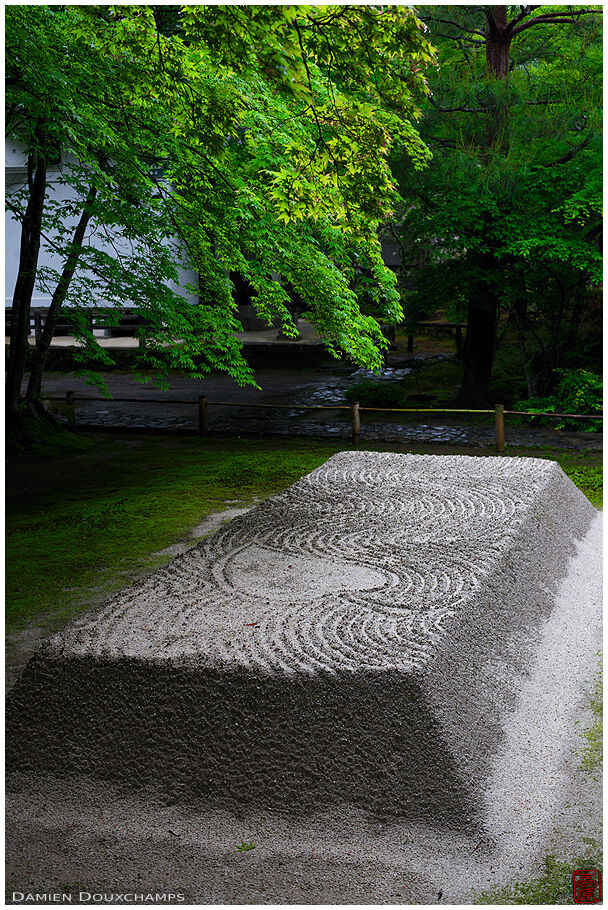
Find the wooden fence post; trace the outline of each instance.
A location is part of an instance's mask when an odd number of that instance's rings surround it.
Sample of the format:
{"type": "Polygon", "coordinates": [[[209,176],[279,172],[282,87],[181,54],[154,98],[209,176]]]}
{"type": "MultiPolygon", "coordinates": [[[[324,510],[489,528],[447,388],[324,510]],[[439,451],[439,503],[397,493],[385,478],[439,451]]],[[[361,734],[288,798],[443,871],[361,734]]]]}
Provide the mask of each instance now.
{"type": "Polygon", "coordinates": [[[203,436],[208,433],[208,423],[207,400],[207,396],[199,396],[198,403],[199,401],[199,435],[203,436]]]}
{"type": "Polygon", "coordinates": [[[413,334],[408,334],[407,345],[407,352],[409,353],[413,352],[414,342],[414,338],[413,334]]]}
{"type": "Polygon", "coordinates": [[[74,430],[76,425],[75,408],[74,398],[75,394],[73,391],[66,391],[66,408],[68,423],[70,430],[74,430]]]}
{"type": "Polygon", "coordinates": [[[495,407],[496,435],[496,448],[498,452],[503,452],[505,447],[504,409],[504,404],[497,404],[495,407]]]}
{"type": "Polygon", "coordinates": [[[358,446],[360,439],[360,421],[359,402],[351,402],[352,426],[352,433],[353,445],[358,446]]]}

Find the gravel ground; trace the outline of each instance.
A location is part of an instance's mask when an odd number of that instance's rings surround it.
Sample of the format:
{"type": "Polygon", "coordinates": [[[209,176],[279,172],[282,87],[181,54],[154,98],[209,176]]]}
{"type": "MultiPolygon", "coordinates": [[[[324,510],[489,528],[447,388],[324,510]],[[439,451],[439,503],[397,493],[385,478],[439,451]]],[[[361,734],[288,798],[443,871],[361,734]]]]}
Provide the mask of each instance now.
{"type": "Polygon", "coordinates": [[[196,903],[459,903],[475,890],[529,876],[551,845],[554,827],[573,826],[573,843],[581,820],[566,807],[576,770],[572,757],[601,639],[601,518],[555,464],[529,458],[492,463],[472,458],[342,452],[297,485],[234,520],[197,548],[119,596],[102,613],[79,620],[50,642],[12,693],[9,712],[8,887],[12,890],[172,891],[196,903]],[[216,760],[201,763],[200,742],[211,723],[216,760]],[[210,797],[205,776],[223,784],[219,801],[210,797]]]}

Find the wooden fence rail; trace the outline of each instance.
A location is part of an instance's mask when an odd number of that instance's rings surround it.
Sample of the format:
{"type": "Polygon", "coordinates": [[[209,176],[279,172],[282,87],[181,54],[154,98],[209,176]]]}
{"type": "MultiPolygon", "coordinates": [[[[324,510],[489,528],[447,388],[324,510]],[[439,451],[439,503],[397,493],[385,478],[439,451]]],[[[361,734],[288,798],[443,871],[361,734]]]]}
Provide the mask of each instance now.
{"type": "Polygon", "coordinates": [[[74,430],[76,426],[75,402],[114,402],[144,404],[183,404],[198,405],[198,415],[199,433],[202,437],[209,432],[208,405],[227,407],[299,410],[345,410],[351,413],[353,444],[359,445],[361,430],[360,412],[417,413],[474,414],[494,415],[496,432],[496,449],[500,452],[504,451],[505,443],[504,415],[512,415],[532,417],[536,416],[560,419],[603,420],[603,415],[591,415],[548,413],[537,414],[529,412],[506,410],[502,404],[497,404],[494,409],[419,408],[396,408],[366,407],[354,402],[349,405],[309,405],[293,404],[289,405],[268,403],[209,401],[206,396],[200,396],[196,399],[115,397],[109,399],[105,397],[78,395],[73,391],[67,391],[64,396],[44,396],[45,401],[65,402],[69,428],[74,430]]]}

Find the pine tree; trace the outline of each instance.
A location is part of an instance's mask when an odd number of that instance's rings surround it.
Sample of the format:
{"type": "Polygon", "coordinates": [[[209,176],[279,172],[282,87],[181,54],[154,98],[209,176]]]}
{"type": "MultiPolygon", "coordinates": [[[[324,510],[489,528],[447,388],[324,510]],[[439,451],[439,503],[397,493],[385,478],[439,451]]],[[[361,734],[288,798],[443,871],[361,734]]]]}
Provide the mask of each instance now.
{"type": "Polygon", "coordinates": [[[436,308],[438,300],[451,302],[454,315],[467,318],[463,381],[458,400],[469,406],[487,406],[500,315],[506,312],[519,335],[530,394],[549,376],[577,335],[582,299],[589,281],[599,280],[601,260],[597,244],[601,205],[601,13],[598,7],[551,6],[417,7],[438,50],[438,70],[430,80],[431,92],[420,125],[421,134],[433,153],[433,162],[424,172],[414,173],[409,165],[395,164],[404,201],[401,217],[401,243],[412,251],[410,277],[417,289],[410,302],[410,319],[419,311],[436,308]]]}

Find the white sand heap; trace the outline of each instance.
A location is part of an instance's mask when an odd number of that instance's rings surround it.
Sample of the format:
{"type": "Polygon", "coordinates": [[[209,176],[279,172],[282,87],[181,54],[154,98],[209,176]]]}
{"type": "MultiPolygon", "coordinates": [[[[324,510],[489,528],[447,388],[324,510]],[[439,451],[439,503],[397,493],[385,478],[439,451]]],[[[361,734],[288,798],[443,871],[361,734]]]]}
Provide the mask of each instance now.
{"type": "Polygon", "coordinates": [[[9,697],[8,769],[85,776],[153,790],[165,801],[272,812],[309,813],[329,806],[350,805],[381,817],[397,817],[479,838],[488,832],[480,807],[504,739],[505,720],[512,712],[553,606],[557,586],[596,512],[554,462],[534,459],[419,456],[345,451],[286,490],[238,518],[157,573],[121,593],[102,612],[82,618],[51,639],[33,659],[9,697]]]}

